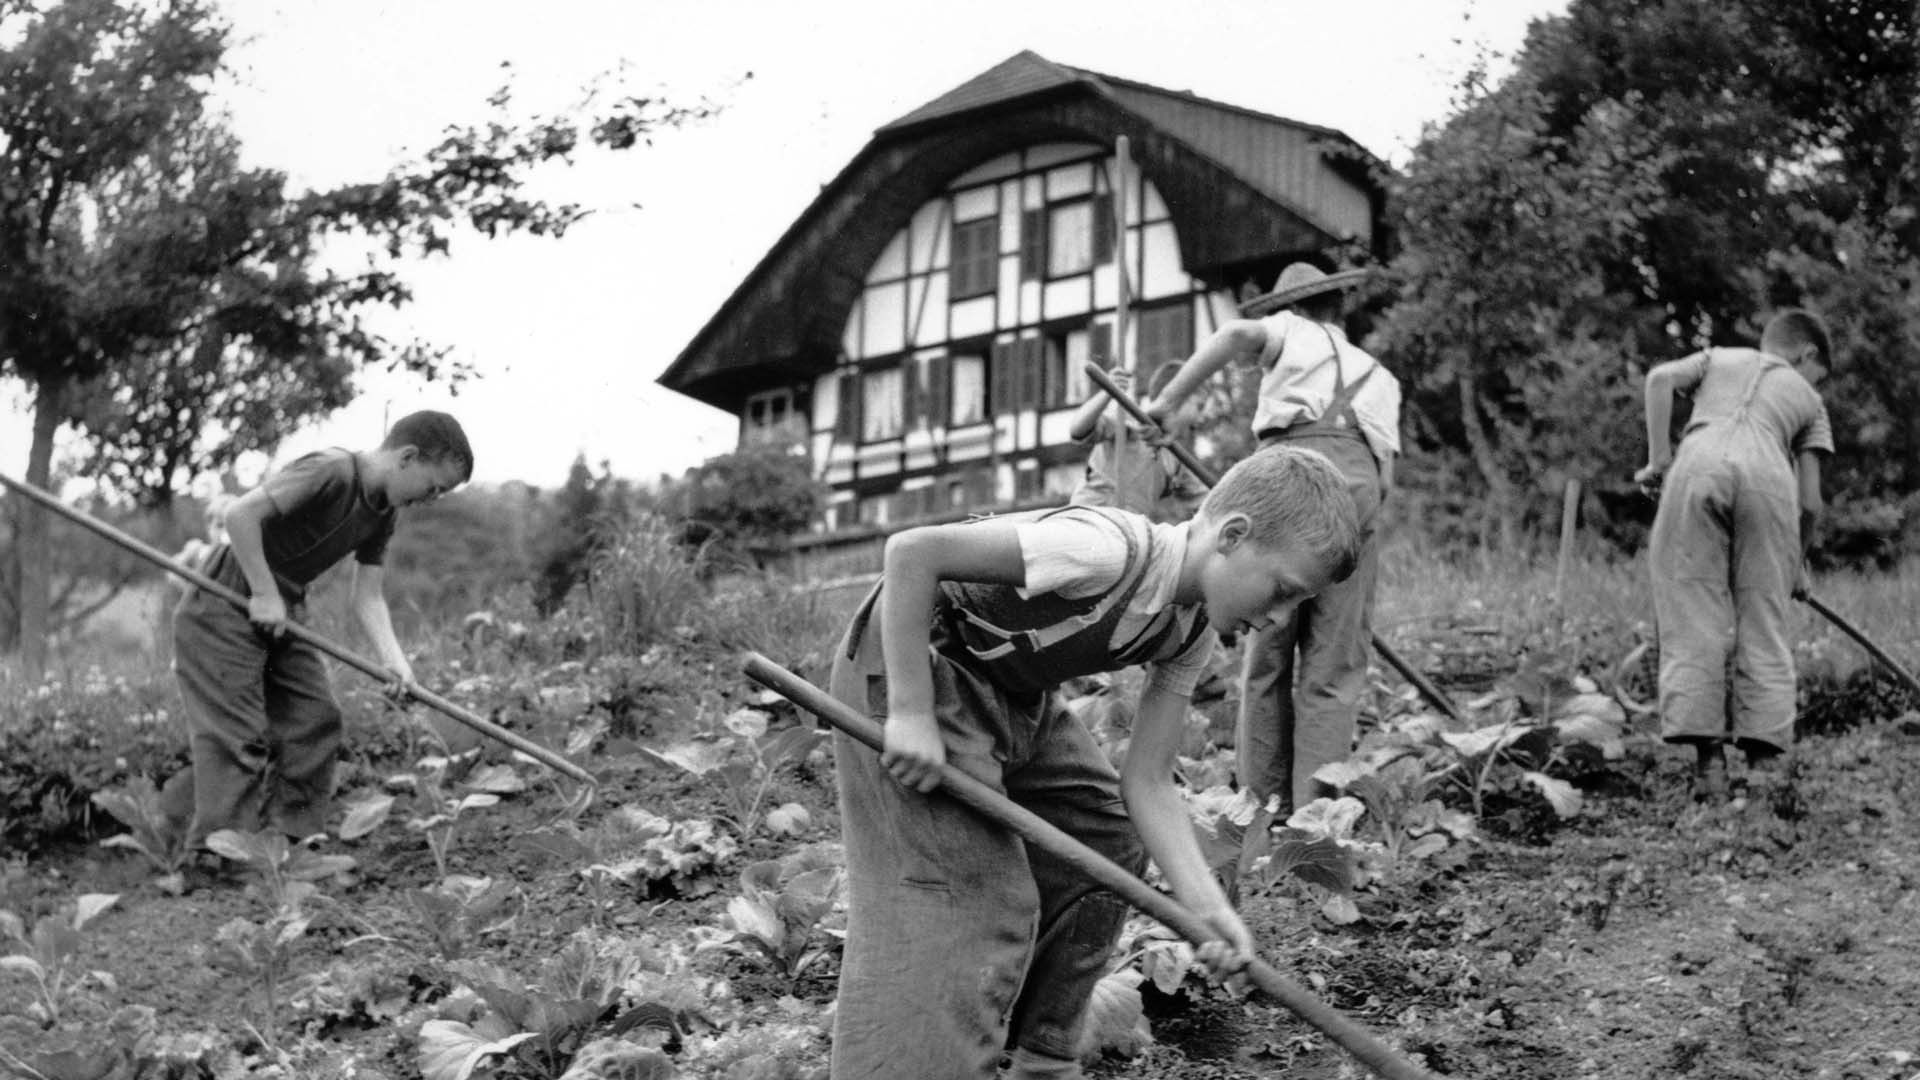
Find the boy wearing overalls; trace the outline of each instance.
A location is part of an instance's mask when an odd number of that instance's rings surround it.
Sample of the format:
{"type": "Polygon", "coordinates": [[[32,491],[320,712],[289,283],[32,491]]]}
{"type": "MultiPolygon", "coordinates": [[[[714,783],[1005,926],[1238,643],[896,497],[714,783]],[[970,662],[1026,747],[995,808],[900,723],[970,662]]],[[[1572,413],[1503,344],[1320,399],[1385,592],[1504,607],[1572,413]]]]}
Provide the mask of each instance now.
{"type": "Polygon", "coordinates": [[[1802,588],[1802,558],[1821,507],[1819,454],[1833,452],[1830,422],[1815,386],[1830,369],[1830,340],[1823,323],[1809,312],[1790,308],[1768,322],[1759,349],[1715,348],[1655,366],[1646,377],[1645,406],[1650,458],[1635,480],[1662,489],[1649,547],[1660,664],[1658,679],[1663,738],[1695,746],[1693,792],[1702,802],[1726,795],[1725,742],[1742,748],[1750,766],[1761,766],[1792,744],[1797,686],[1785,615],[1789,597],[1802,588]],[[1673,394],[1690,391],[1695,405],[1676,454],[1669,439],[1673,394]]]}
{"type": "Polygon", "coordinates": [[[885,753],[877,757],[842,735],[835,742],[850,891],[849,927],[835,1020],[833,1078],[990,1079],[1007,1052],[1010,1078],[1077,1077],[1083,1015],[1125,918],[1125,904],[1011,833],[932,791],[943,762],[969,773],[1134,873],[1152,856],[1179,900],[1219,932],[1197,955],[1216,977],[1249,962],[1252,939],[1208,870],[1171,774],[1192,691],[1219,634],[1265,625],[1352,569],[1358,528],[1344,482],[1324,458],[1300,449],[1261,454],[1229,471],[1189,523],[1160,525],[1125,510],[1080,507],[907,530],[888,539],[882,584],[856,614],[836,654],[830,687],[836,698],[885,720],[885,753]],[[1117,774],[1088,730],[1064,710],[1053,690],[1069,678],[1136,665],[1148,669],[1123,775],[1117,774]]]}
{"type": "Polygon", "coordinates": [[[213,831],[275,829],[298,840],[323,831],[343,724],[319,649],[285,633],[287,623],[302,617],[307,584],[351,553],[356,559],[350,607],[383,665],[397,676],[389,693],[402,696],[412,684],[412,669],[395,636],[384,594],[384,557],[400,508],[433,500],[471,476],[473,454],[460,424],[446,413],[421,411],[397,420],[380,446],[367,451],[323,450],[302,456],[230,504],[226,512],[227,543],[214,547],[201,571],[250,599],[248,611],[196,588],[180,601],[173,616],[175,669],[184,700],[192,763],[164,784],[160,803],[170,826],[195,848],[213,831]]]}
{"type": "Polygon", "coordinates": [[[1328,275],[1303,262],[1284,269],[1272,292],[1242,304],[1243,315],[1264,317],[1229,321],[1204,342],[1173,382],[1146,408],[1150,416],[1164,417],[1215,372],[1235,361],[1257,362],[1263,374],[1252,428],[1262,448],[1288,444],[1322,452],[1340,470],[1358,512],[1362,543],[1355,573],[1299,606],[1292,617],[1254,634],[1246,647],[1237,735],[1238,781],[1262,799],[1281,796],[1282,817],[1327,792],[1312,776],[1324,765],[1344,760],[1352,750],[1360,700],[1366,686],[1377,563],[1374,523],[1399,451],[1399,382],[1366,352],[1348,342],[1340,326],[1341,292],[1366,276],[1364,269],[1328,275]]]}

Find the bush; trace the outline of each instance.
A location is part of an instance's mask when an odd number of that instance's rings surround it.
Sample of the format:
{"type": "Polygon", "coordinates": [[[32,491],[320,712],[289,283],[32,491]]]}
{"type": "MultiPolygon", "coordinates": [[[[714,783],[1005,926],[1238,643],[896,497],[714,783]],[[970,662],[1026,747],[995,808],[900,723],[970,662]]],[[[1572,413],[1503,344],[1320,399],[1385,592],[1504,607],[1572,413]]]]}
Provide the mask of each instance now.
{"type": "Polygon", "coordinates": [[[637,653],[654,643],[698,633],[705,626],[708,589],[702,579],[702,551],[682,547],[674,541],[679,530],[657,514],[643,513],[630,520],[593,554],[589,579],[592,608],[602,627],[602,648],[637,653]]]}
{"type": "Polygon", "coordinates": [[[119,830],[108,817],[93,810],[90,796],[144,774],[159,783],[186,762],[186,741],[170,713],[178,701],[170,678],[158,670],[143,677],[109,676],[97,666],[36,687],[12,687],[0,709],[0,850],[29,851],[51,843],[80,841],[119,830]]]}

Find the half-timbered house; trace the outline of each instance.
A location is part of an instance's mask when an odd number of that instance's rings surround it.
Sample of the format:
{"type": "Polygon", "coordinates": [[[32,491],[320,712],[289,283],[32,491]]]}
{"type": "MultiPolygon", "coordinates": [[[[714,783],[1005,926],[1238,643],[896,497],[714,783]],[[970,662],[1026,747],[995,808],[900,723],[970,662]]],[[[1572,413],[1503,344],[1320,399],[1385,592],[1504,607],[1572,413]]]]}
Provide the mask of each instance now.
{"type": "Polygon", "coordinates": [[[871,533],[924,517],[1066,498],[1085,454],[1066,437],[1070,413],[1090,393],[1083,363],[1110,359],[1122,285],[1116,252],[1127,252],[1127,359],[1141,373],[1182,356],[1233,311],[1241,289],[1268,286],[1283,264],[1304,258],[1330,266],[1341,251],[1380,251],[1384,193],[1377,159],[1338,131],[1060,64],[1024,51],[883,127],[794,223],[658,380],[662,385],[740,416],[742,446],[769,440],[804,451],[831,493],[819,534],[871,533]],[[1116,143],[1124,135],[1130,150],[1126,205],[1115,214],[1116,143]]]}

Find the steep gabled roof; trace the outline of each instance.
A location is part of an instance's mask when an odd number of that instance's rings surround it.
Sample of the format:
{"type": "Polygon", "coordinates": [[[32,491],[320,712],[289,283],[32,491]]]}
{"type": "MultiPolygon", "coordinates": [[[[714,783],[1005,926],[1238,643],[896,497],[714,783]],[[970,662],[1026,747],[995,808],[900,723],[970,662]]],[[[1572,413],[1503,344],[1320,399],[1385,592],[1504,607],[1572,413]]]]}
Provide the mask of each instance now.
{"type": "Polygon", "coordinates": [[[1030,50],[1023,51],[878,129],[876,135],[950,117],[1010,100],[1070,85],[1083,79],[1086,73],[1050,61],[1030,50]]]}
{"type": "Polygon", "coordinates": [[[953,177],[994,156],[1035,143],[1067,140],[1109,145],[1121,134],[1130,138],[1135,163],[1160,192],[1176,222],[1182,262],[1197,277],[1291,253],[1319,252],[1350,237],[1323,213],[1328,170],[1345,180],[1345,198],[1362,191],[1376,222],[1384,205],[1377,160],[1340,132],[1067,66],[1025,50],[878,129],[870,142],[821,192],[661,376],[659,384],[733,412],[746,394],[771,382],[811,377],[833,369],[843,325],[875,257],[924,202],[938,195],[953,177]]]}

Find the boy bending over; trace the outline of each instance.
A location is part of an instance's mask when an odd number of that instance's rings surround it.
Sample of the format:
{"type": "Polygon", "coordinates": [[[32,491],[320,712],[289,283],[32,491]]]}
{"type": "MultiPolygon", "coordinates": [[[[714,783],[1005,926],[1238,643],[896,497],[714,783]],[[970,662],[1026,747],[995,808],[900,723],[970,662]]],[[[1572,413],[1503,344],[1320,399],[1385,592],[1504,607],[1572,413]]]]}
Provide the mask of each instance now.
{"type": "Polygon", "coordinates": [[[212,549],[201,572],[250,598],[247,612],[200,590],[189,591],[176,608],[173,627],[176,671],[186,705],[191,764],[166,782],[161,808],[192,849],[217,829],[255,831],[270,826],[298,840],[323,831],[343,723],[318,649],[284,633],[289,621],[303,621],[306,586],[351,552],[356,558],[351,607],[381,663],[398,677],[389,692],[403,695],[413,682],[411,667],[395,636],[383,590],[383,560],[400,508],[431,501],[471,476],[473,455],[459,422],[445,413],[421,411],[396,421],[380,446],[368,451],[324,450],[302,456],[232,503],[226,511],[227,542],[212,549]]]}
{"type": "Polygon", "coordinates": [[[850,885],[850,919],[835,1026],[833,1077],[989,1078],[1010,1050],[1009,1078],[1077,1077],[1083,1013],[1125,919],[1125,904],[1013,835],[932,791],[943,762],[969,773],[1136,874],[1151,855],[1179,900],[1219,933],[1198,955],[1216,978],[1250,962],[1251,937],[1207,869],[1172,774],[1190,695],[1219,634],[1241,633],[1286,618],[1294,605],[1352,571],[1359,525],[1341,474],[1318,452],[1275,447],[1231,468],[1187,524],[1157,524],[1129,511],[1083,507],[901,531],[887,543],[882,583],[853,619],[836,655],[830,688],[837,698],[884,720],[885,753],[877,757],[842,735],[835,744],[850,885]],[[1066,712],[1052,691],[1068,678],[1136,666],[1148,668],[1123,774],[1117,774],[1088,730],[1066,712]]]}
{"type": "Polygon", "coordinates": [[[1816,387],[1831,367],[1831,345],[1825,326],[1812,313],[1792,308],[1773,317],[1763,332],[1760,349],[1714,348],[1655,366],[1646,377],[1645,406],[1650,458],[1635,480],[1663,486],[1649,546],[1660,660],[1658,682],[1663,738],[1695,746],[1694,795],[1703,802],[1727,795],[1724,744],[1731,740],[1743,750],[1750,766],[1761,766],[1792,744],[1797,685],[1785,614],[1822,504],[1818,455],[1834,449],[1829,419],[1816,387]],[[1674,392],[1691,392],[1695,405],[1676,455],[1668,437],[1674,392]]]}

